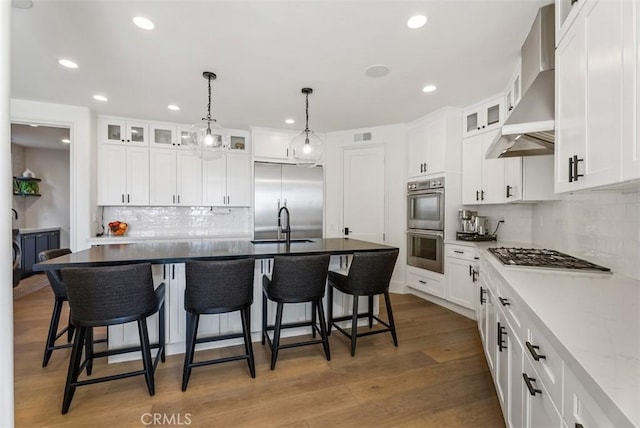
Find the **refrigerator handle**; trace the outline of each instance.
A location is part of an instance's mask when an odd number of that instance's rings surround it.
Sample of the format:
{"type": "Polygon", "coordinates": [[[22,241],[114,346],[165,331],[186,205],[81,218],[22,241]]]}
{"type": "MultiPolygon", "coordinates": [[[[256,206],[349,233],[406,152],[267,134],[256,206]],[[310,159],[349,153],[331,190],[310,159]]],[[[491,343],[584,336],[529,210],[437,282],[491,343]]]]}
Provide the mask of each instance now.
{"type": "Polygon", "coordinates": [[[284,207],[287,207],[287,199],[284,199],[284,207]]]}

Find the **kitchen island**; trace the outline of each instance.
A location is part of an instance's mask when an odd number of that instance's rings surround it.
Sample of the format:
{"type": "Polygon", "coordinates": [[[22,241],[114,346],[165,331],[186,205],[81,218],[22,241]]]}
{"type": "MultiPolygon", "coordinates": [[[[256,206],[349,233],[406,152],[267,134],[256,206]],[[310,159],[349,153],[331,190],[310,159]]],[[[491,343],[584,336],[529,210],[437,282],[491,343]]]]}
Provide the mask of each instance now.
{"type": "MultiPolygon", "coordinates": [[[[300,255],[327,254],[331,255],[330,269],[334,270],[348,267],[353,254],[357,252],[386,251],[396,247],[346,238],[309,239],[302,242],[281,243],[253,242],[249,240],[204,240],[180,242],[150,242],[130,244],[115,244],[98,246],[33,265],[35,270],[41,271],[77,267],[114,266],[135,263],[151,263],[155,284],[165,283],[167,287],[165,298],[166,318],[167,354],[183,353],[185,349],[186,319],[184,308],[185,262],[191,260],[227,260],[251,257],[256,259],[254,275],[254,296],[251,311],[251,330],[254,341],[260,340],[262,309],[262,276],[271,274],[274,255],[300,255]]],[[[203,316],[199,326],[199,335],[224,334],[241,331],[241,321],[238,313],[203,316]]],[[[115,348],[136,345],[138,340],[137,327],[135,323],[109,327],[109,348],[115,348]]],[[[297,322],[311,319],[311,305],[307,303],[287,305],[282,322],[297,322]]],[[[333,306],[336,317],[349,313],[352,301],[350,296],[335,292],[333,306]]],[[[149,322],[149,332],[151,340],[157,340],[157,313],[149,322]]],[[[226,346],[243,343],[241,338],[221,343],[215,342],[200,345],[204,347],[226,346]]],[[[110,362],[140,358],[135,353],[110,357],[110,362]]],[[[308,329],[289,329],[285,335],[297,335],[311,333],[308,329]]],[[[275,303],[269,302],[267,311],[271,322],[275,314],[275,303]]],[[[361,311],[365,310],[368,299],[361,299],[361,311]]],[[[375,310],[377,314],[378,308],[376,299],[375,310]]],[[[324,307],[328,304],[325,297],[324,307]]]]}

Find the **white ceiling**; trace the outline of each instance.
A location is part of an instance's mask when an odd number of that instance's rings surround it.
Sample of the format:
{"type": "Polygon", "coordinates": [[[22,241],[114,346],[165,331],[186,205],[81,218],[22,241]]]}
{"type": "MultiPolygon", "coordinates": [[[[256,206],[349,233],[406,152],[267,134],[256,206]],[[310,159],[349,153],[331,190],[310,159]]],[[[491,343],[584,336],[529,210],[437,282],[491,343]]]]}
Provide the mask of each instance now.
{"type": "Polygon", "coordinates": [[[40,148],[62,150],[69,150],[69,144],[64,143],[60,140],[70,138],[69,128],[65,128],[48,126],[40,126],[34,127],[29,124],[21,124],[11,123],[11,143],[30,148],[40,148]]]}
{"type": "Polygon", "coordinates": [[[464,107],[503,90],[514,69],[521,46],[538,9],[551,0],[331,1],[35,1],[31,9],[12,9],[11,97],[15,98],[87,106],[97,113],[151,120],[194,123],[206,113],[207,83],[201,73],[207,69],[219,75],[213,86],[212,114],[224,127],[248,129],[250,125],[298,129],[304,128],[304,96],[299,92],[303,86],[315,89],[310,98],[310,129],[321,132],[343,130],[410,121],[445,105],[464,107]],[[428,23],[420,30],[408,30],[406,20],[417,12],[427,15],[428,23]],[[364,74],[366,67],[382,63],[392,70],[386,77],[372,78],[364,74]],[[155,22],[155,30],[145,32],[132,24],[132,16],[143,15],[155,22]],[[79,69],[69,70],[56,63],[59,58],[69,58],[79,63],[79,69]],[[433,83],[439,88],[433,94],[422,93],[422,86],[433,83]],[[91,98],[95,93],[105,94],[110,100],[104,104],[91,98]],[[178,113],[167,110],[168,103],[182,107],[178,113]],[[288,116],[297,120],[293,126],[283,123],[288,116]]]}

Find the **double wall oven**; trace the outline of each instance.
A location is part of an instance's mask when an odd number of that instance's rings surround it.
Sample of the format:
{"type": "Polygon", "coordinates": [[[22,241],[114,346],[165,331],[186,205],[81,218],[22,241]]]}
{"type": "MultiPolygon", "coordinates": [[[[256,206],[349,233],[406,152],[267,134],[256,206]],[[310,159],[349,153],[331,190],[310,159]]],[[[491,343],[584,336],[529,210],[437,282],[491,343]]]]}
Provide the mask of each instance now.
{"type": "Polygon", "coordinates": [[[408,183],[407,198],[407,265],[416,267],[444,274],[444,218],[445,178],[432,179],[408,183]]]}

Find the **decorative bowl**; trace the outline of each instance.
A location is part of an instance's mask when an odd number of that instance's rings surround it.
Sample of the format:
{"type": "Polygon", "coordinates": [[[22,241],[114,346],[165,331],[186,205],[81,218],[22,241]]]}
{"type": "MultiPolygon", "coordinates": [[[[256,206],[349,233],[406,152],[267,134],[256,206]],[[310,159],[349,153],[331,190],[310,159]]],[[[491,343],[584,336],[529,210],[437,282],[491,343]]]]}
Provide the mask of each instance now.
{"type": "Polygon", "coordinates": [[[118,221],[113,221],[108,224],[111,235],[117,236],[121,236],[125,235],[128,229],[128,224],[124,222],[118,221]]]}

